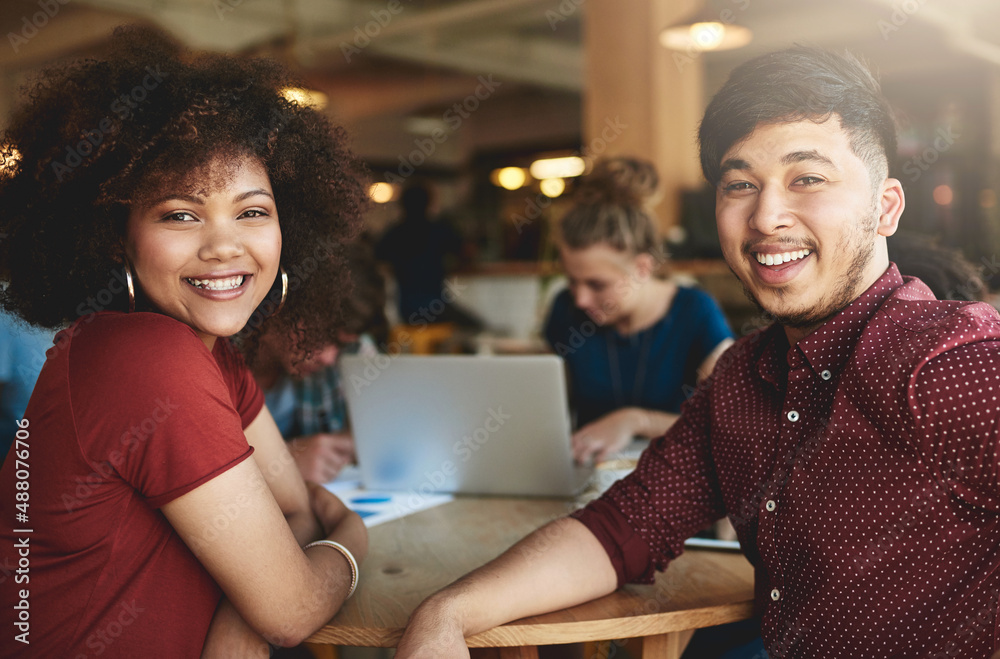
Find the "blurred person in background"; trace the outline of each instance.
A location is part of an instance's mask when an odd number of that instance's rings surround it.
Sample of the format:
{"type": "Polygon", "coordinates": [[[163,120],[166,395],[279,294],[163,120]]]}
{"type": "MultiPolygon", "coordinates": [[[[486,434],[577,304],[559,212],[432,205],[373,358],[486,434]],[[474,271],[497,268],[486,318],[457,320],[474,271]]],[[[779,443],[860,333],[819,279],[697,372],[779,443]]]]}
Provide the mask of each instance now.
{"type": "Polygon", "coordinates": [[[942,246],[928,237],[917,234],[899,233],[887,241],[889,259],[896,264],[901,274],[918,278],[929,288],[938,300],[949,300],[987,301],[989,293],[979,268],[965,258],[960,251],[942,246]]]}
{"type": "Polygon", "coordinates": [[[720,307],[706,292],[661,276],[666,259],[651,208],[658,194],[658,175],[652,163],[634,158],[620,157],[601,160],[581,182],[572,206],[559,224],[559,256],[570,286],[553,300],[544,328],[544,336],[553,351],[564,358],[568,370],[571,400],[578,428],[572,438],[575,456],[581,463],[592,457],[599,461],[628,445],[634,437],[657,438],[675,422],[688,393],[713,370],[715,361],[732,342],[733,333],[720,307]]]}
{"type": "Polygon", "coordinates": [[[4,312],[0,312],[0,465],[4,460],[13,441],[18,427],[17,422],[22,419],[37,378],[46,358],[46,351],[52,344],[53,330],[31,326],[4,312]]]}
{"type": "Polygon", "coordinates": [[[267,406],[305,480],[320,483],[332,481],[345,466],[355,461],[354,440],[349,423],[338,361],[342,354],[375,355],[388,341],[388,324],[384,311],[386,300],[384,281],[376,266],[370,245],[359,241],[349,247],[349,266],[351,274],[351,291],[345,300],[344,325],[338,344],[329,344],[304,359],[291,352],[287,335],[268,333],[262,337],[257,359],[253,366],[254,377],[264,393],[267,406]]]}
{"type": "Polygon", "coordinates": [[[411,325],[421,325],[431,323],[451,323],[475,331],[482,330],[483,322],[470,311],[455,302],[455,292],[446,288],[446,275],[453,266],[465,258],[463,237],[447,220],[433,218],[432,214],[435,203],[433,186],[427,181],[415,179],[408,182],[402,192],[399,201],[402,211],[402,219],[389,227],[377,242],[375,249],[375,258],[390,264],[398,296],[397,302],[400,322],[411,325]]]}

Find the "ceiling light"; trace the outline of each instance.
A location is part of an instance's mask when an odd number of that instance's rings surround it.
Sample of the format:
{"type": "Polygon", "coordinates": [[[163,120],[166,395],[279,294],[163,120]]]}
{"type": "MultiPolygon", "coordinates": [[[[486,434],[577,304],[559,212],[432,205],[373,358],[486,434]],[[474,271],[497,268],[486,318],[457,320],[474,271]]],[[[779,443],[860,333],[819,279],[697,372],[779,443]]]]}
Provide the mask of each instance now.
{"type": "Polygon", "coordinates": [[[752,32],[747,28],[735,23],[735,13],[731,8],[716,12],[709,4],[705,4],[698,12],[684,20],[667,27],[661,32],[659,37],[661,45],[669,49],[689,53],[733,49],[745,46],[752,40],[752,32]]]}
{"type": "Polygon", "coordinates": [[[541,181],[540,186],[541,192],[550,198],[557,198],[564,192],[566,187],[565,180],[561,178],[549,178],[541,181]]]}
{"type": "Polygon", "coordinates": [[[947,185],[943,184],[934,188],[932,195],[933,199],[938,205],[947,206],[953,202],[954,194],[952,188],[947,185]]]}
{"type": "Polygon", "coordinates": [[[985,209],[993,209],[997,204],[997,195],[995,191],[991,189],[984,189],[980,191],[979,199],[980,206],[985,209]]]}
{"type": "Polygon", "coordinates": [[[570,156],[566,157],[552,158],[536,160],[530,165],[529,172],[535,178],[541,180],[559,178],[569,178],[582,175],[586,169],[586,163],[581,157],[575,156],[570,156]]]}
{"type": "Polygon", "coordinates": [[[445,120],[438,117],[432,117],[413,116],[404,118],[404,127],[407,132],[415,135],[428,136],[432,136],[436,134],[449,134],[451,130],[445,120]]]}
{"type": "Polygon", "coordinates": [[[492,177],[494,184],[507,190],[516,190],[522,187],[527,180],[527,176],[523,168],[517,167],[506,167],[500,169],[494,170],[492,177]]]}
{"type": "Polygon", "coordinates": [[[318,110],[324,109],[328,103],[328,98],[326,94],[320,91],[296,87],[289,87],[281,90],[282,96],[287,100],[304,107],[309,107],[318,110]]]}
{"type": "Polygon", "coordinates": [[[11,176],[16,172],[18,164],[21,159],[21,152],[15,147],[10,147],[0,146],[0,176],[11,176]]]}
{"type": "Polygon", "coordinates": [[[386,182],[376,182],[371,185],[369,189],[369,195],[374,202],[380,204],[387,203],[393,199],[395,190],[392,185],[386,182]]]}

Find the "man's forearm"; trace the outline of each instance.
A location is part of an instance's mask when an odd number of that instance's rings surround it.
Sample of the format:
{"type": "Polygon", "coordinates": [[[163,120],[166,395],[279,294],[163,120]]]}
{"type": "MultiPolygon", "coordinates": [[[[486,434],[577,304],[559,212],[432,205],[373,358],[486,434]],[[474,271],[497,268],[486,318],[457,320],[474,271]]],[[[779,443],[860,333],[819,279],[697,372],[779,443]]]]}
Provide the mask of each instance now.
{"type": "Polygon", "coordinates": [[[568,607],[608,594],[616,588],[616,574],[605,550],[593,534],[579,521],[567,518],[554,521],[531,534],[493,561],[474,571],[428,599],[415,611],[400,646],[399,658],[433,656],[428,649],[440,641],[440,636],[449,634],[467,637],[512,620],[568,607]]]}

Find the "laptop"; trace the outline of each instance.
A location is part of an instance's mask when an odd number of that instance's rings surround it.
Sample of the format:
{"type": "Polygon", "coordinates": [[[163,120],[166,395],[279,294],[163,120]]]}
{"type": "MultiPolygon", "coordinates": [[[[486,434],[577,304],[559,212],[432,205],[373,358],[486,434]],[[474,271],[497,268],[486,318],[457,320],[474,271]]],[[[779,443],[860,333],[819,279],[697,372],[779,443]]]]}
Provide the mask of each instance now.
{"type": "Polygon", "coordinates": [[[571,454],[570,423],[562,358],[554,355],[507,356],[344,356],[341,360],[342,378],[363,486],[370,490],[411,491],[420,495],[435,492],[487,495],[570,497],[585,489],[594,468],[576,465],[571,454]]]}

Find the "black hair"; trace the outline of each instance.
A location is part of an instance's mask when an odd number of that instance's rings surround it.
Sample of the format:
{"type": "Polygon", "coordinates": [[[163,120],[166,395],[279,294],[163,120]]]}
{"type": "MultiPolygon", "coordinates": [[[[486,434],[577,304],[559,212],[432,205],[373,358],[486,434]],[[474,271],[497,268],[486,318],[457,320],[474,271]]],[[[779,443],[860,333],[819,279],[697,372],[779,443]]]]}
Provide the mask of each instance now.
{"type": "Polygon", "coordinates": [[[757,57],[737,67],[709,104],[699,129],[700,155],[703,175],[715,187],[721,178],[721,159],[731,147],[751,134],[757,125],[790,122],[806,119],[821,122],[836,115],[843,130],[848,134],[853,152],[866,163],[874,184],[880,183],[888,175],[890,163],[897,155],[896,126],[890,106],[881,93],[879,83],[863,63],[851,54],[838,55],[824,50],[800,46],[757,57]]]}
{"type": "Polygon", "coordinates": [[[979,268],[965,258],[960,251],[942,246],[931,238],[917,234],[898,233],[887,240],[888,254],[890,260],[896,264],[901,274],[916,277],[928,286],[939,300],[957,300],[984,301],[988,296],[988,290],[979,268]]]}

